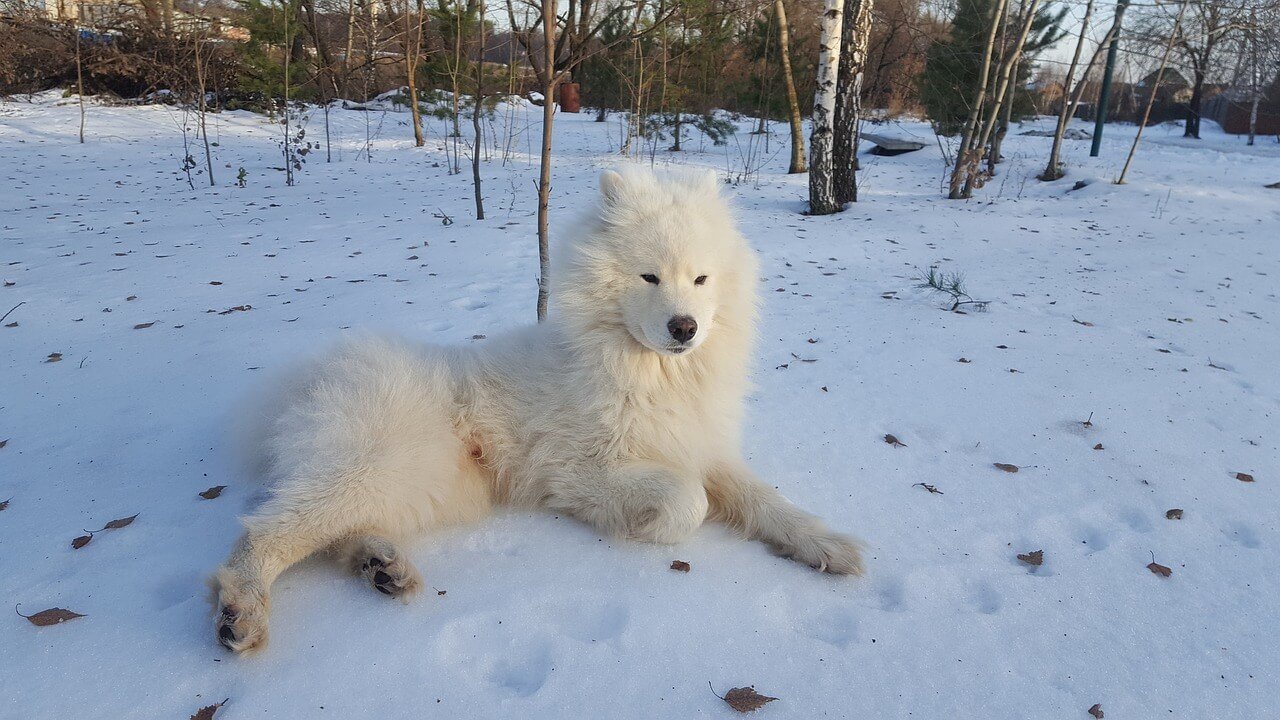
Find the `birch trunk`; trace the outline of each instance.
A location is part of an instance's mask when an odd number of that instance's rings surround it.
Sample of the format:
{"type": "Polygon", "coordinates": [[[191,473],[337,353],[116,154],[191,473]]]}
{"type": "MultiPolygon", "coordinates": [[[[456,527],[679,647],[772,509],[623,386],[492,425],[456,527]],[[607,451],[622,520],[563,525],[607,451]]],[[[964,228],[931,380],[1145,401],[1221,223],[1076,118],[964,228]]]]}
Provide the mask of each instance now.
{"type": "Polygon", "coordinates": [[[811,215],[825,215],[837,212],[842,208],[835,198],[832,170],[833,166],[833,129],[840,58],[840,45],[844,0],[826,0],[821,29],[820,49],[810,142],[809,198],[811,215]]]}
{"type": "Polygon", "coordinates": [[[978,162],[973,156],[975,152],[974,143],[977,134],[979,121],[989,82],[991,62],[996,37],[1007,0],[998,0],[993,9],[990,28],[986,39],[980,66],[980,76],[976,99],[970,111],[956,156],[956,163],[951,174],[948,198],[953,199],[963,199],[962,188],[966,172],[971,163],[975,168],[978,162]]]}
{"type": "Polygon", "coordinates": [[[549,202],[551,183],[554,100],[557,76],[555,68],[556,28],[556,0],[541,0],[545,56],[542,69],[543,93],[543,117],[542,142],[538,191],[538,236],[540,273],[538,282],[537,319],[541,323],[546,319],[550,286],[549,221],[549,202]]]}
{"type": "Polygon", "coordinates": [[[841,38],[841,54],[837,85],[833,148],[833,185],[836,202],[842,207],[848,203],[857,201],[857,158],[859,125],[861,117],[861,96],[867,49],[871,29],[873,0],[853,0],[854,5],[844,13],[841,38]]]}
{"type": "Polygon", "coordinates": [[[480,154],[483,141],[481,119],[484,97],[483,90],[484,71],[485,29],[485,7],[484,0],[480,0],[479,5],[478,46],[479,50],[479,58],[476,64],[476,82],[473,112],[473,120],[474,138],[472,163],[473,177],[473,183],[477,220],[484,220],[485,216],[482,195],[480,168],[480,154]]]}
{"type": "Polygon", "coordinates": [[[1124,184],[1126,176],[1137,150],[1142,135],[1149,118],[1153,103],[1163,78],[1169,56],[1179,34],[1182,19],[1190,0],[1183,0],[1176,18],[1157,73],[1156,78],[1151,89],[1142,119],[1138,126],[1136,135],[1121,172],[1114,184],[1124,184]]]}
{"type": "Polygon", "coordinates": [[[779,28],[779,41],[782,64],[789,109],[789,120],[791,136],[791,159],[788,173],[795,174],[806,172],[805,149],[801,113],[791,65],[790,48],[790,35],[785,6],[782,0],[775,0],[775,11],[779,28]]]}
{"type": "Polygon", "coordinates": [[[1022,25],[1011,52],[1000,67],[991,110],[975,143],[972,147],[971,162],[966,168],[962,197],[970,198],[973,187],[981,187],[980,167],[993,131],[1004,104],[1008,99],[1012,70],[1017,65],[1040,0],[1031,0],[1026,6],[1022,25]]]}
{"type": "MultiPolygon", "coordinates": [[[[1044,181],[1058,180],[1064,174],[1060,166],[1059,157],[1063,138],[1067,125],[1074,114],[1075,104],[1070,97],[1076,70],[1086,41],[1086,36],[1094,6],[1094,0],[1088,0],[1082,21],[1076,46],[1063,83],[1062,105],[1059,112],[1049,159],[1045,170],[1038,178],[1044,181]]],[[[1088,68],[1083,75],[1087,78],[1088,68]]]]}

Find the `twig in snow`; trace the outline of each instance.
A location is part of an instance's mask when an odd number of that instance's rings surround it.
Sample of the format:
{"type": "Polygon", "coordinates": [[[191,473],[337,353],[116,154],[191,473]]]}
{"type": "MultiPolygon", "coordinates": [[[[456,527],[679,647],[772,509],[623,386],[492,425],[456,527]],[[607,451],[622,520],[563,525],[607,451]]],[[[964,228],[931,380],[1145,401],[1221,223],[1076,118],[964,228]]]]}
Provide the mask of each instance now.
{"type": "Polygon", "coordinates": [[[0,322],[2,322],[14,311],[27,302],[23,301],[17,304],[2,316],[0,316],[0,322]]]}

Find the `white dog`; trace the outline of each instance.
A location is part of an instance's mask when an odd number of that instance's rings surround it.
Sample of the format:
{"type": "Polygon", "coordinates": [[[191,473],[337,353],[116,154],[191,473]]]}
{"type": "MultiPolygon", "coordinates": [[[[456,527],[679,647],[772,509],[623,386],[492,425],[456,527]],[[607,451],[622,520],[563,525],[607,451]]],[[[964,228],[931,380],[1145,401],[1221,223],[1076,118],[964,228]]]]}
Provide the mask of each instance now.
{"type": "Polygon", "coordinates": [[[246,531],[210,582],[216,601],[216,634],[223,646],[240,653],[266,645],[270,587],[282,570],[324,548],[383,593],[408,598],[423,582],[400,544],[426,530],[485,517],[494,502],[566,512],[614,536],[660,543],[680,543],[710,516],[787,556],[829,573],[861,574],[860,545],[789,503],[750,471],[740,458],[740,422],[752,340],[758,279],[755,255],[736,230],[713,174],[660,177],[645,171],[604,172],[599,204],[580,236],[567,242],[555,263],[551,320],[469,348],[419,348],[382,341],[354,343],[301,373],[289,385],[260,438],[271,495],[256,513],[244,519],[246,531]]]}

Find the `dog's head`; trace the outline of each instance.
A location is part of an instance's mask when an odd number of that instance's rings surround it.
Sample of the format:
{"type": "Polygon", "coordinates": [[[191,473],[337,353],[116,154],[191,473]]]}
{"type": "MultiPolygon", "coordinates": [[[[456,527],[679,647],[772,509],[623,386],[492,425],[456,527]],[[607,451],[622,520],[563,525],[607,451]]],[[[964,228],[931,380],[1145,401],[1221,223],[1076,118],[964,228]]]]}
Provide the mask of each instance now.
{"type": "Polygon", "coordinates": [[[611,333],[650,351],[670,356],[689,354],[716,335],[721,324],[735,324],[734,333],[749,332],[757,270],[754,255],[735,228],[713,172],[659,174],[631,167],[620,172],[606,171],[601,176],[599,205],[584,231],[568,244],[553,264],[553,299],[571,334],[611,333]]]}

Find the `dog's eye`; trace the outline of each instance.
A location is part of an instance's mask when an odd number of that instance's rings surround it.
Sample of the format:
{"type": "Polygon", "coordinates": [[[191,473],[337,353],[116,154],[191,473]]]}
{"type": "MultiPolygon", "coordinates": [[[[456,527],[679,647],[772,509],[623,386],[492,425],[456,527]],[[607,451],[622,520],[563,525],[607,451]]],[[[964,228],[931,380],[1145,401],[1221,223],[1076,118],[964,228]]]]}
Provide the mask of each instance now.
{"type": "Polygon", "coordinates": [[[699,275],[695,280],[695,285],[704,285],[707,280],[707,275],[699,275]]]}
{"type": "Polygon", "coordinates": [[[655,275],[651,274],[642,274],[640,277],[648,283],[656,285],[660,282],[659,278],[655,275]]]}

